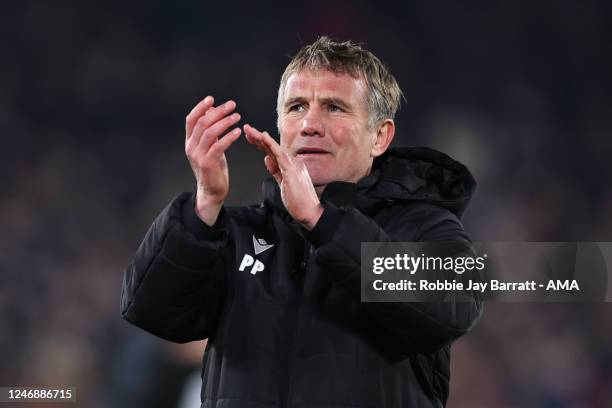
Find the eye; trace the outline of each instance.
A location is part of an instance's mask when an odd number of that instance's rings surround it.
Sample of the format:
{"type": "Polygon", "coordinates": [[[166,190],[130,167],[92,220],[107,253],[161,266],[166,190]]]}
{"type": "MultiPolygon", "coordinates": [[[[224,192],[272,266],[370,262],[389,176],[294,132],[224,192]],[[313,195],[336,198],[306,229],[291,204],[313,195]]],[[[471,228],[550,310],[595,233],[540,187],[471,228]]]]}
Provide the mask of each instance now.
{"type": "Polygon", "coordinates": [[[328,107],[329,111],[334,112],[341,112],[342,110],[343,109],[334,104],[329,104],[328,107]]]}
{"type": "Polygon", "coordinates": [[[288,112],[299,112],[303,110],[303,105],[301,104],[293,104],[295,105],[291,105],[288,109],[288,112]]]}

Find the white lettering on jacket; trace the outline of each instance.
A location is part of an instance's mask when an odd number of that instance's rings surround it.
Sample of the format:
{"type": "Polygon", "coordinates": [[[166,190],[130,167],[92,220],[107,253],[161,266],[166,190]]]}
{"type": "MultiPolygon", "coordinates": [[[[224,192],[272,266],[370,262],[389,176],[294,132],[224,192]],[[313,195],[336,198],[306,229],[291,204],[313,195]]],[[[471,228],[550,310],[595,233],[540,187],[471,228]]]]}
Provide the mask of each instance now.
{"type": "Polygon", "coordinates": [[[265,265],[261,262],[250,255],[249,254],[245,254],[241,262],[239,267],[239,271],[243,271],[247,268],[252,266],[250,273],[254,275],[258,272],[265,270],[265,265]]]}

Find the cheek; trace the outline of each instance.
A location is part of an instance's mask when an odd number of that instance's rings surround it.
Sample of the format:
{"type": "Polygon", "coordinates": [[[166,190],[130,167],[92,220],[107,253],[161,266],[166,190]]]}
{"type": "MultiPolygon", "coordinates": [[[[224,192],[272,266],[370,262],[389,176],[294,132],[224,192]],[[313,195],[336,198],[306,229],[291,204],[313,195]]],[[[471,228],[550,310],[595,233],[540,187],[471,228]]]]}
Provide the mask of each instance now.
{"type": "Polygon", "coordinates": [[[354,160],[368,155],[369,149],[369,145],[367,139],[368,135],[358,126],[348,126],[337,129],[335,140],[335,142],[342,152],[343,156],[349,156],[349,159],[354,160]]]}
{"type": "Polygon", "coordinates": [[[286,147],[291,146],[295,138],[296,134],[295,126],[291,123],[286,120],[279,125],[280,140],[280,145],[286,147]]]}
{"type": "Polygon", "coordinates": [[[351,147],[352,143],[353,136],[355,129],[347,123],[342,123],[336,125],[332,127],[332,137],[336,145],[340,148],[346,149],[351,147]]]}

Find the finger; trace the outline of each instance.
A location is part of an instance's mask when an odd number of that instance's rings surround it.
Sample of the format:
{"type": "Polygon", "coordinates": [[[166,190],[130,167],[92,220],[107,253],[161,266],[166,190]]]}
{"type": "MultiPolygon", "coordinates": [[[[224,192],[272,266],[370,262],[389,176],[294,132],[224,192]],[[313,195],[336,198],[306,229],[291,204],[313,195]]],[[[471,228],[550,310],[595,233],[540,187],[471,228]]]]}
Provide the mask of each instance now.
{"type": "Polygon", "coordinates": [[[255,144],[276,162],[278,167],[283,171],[290,168],[292,164],[289,157],[276,141],[266,132],[261,132],[255,128],[249,125],[247,128],[245,124],[245,134],[248,134],[253,142],[255,144]],[[283,160],[283,164],[279,165],[279,160],[283,160]]]}
{"type": "Polygon", "coordinates": [[[288,170],[294,166],[294,164],[291,158],[287,152],[265,131],[260,133],[263,135],[262,141],[266,146],[272,153],[279,166],[280,170],[284,171],[288,170]]]}
{"type": "Polygon", "coordinates": [[[189,138],[191,135],[196,122],[198,118],[204,115],[213,105],[214,101],[214,97],[209,95],[197,104],[190,112],[186,117],[186,138],[189,138]]]}
{"type": "Polygon", "coordinates": [[[270,154],[266,154],[266,157],[264,157],[264,162],[266,166],[267,169],[269,164],[270,166],[269,170],[273,173],[280,171],[280,167],[278,167],[278,162],[277,162],[275,157],[270,154]]]}
{"type": "Polygon", "coordinates": [[[266,154],[273,155],[269,148],[263,143],[261,133],[254,128],[248,124],[245,124],[243,128],[244,128],[246,138],[249,143],[252,144],[260,150],[266,153],[266,154]]]}
{"type": "Polygon", "coordinates": [[[266,169],[272,174],[279,172],[280,172],[280,169],[277,162],[274,158],[273,156],[267,155],[264,158],[264,162],[266,166],[266,169]]]}
{"type": "Polygon", "coordinates": [[[209,157],[216,158],[220,158],[223,154],[239,137],[241,133],[241,128],[235,128],[230,132],[225,135],[213,144],[207,153],[209,157]]]}
{"type": "Polygon", "coordinates": [[[201,137],[203,132],[215,123],[231,113],[236,107],[236,103],[231,100],[223,104],[208,110],[205,115],[199,117],[196,122],[193,129],[192,133],[190,137],[193,138],[195,143],[199,143],[201,137]]]}
{"type": "Polygon", "coordinates": [[[281,184],[282,180],[282,173],[281,173],[277,163],[276,162],[271,156],[267,155],[264,158],[264,162],[267,170],[274,178],[279,185],[281,184]]]}
{"type": "Polygon", "coordinates": [[[248,142],[258,148],[263,149],[263,147],[259,140],[258,136],[254,134],[254,130],[253,129],[249,124],[245,124],[243,127],[245,134],[245,136],[248,142]]]}
{"type": "Polygon", "coordinates": [[[228,116],[227,116],[215,123],[203,132],[201,137],[197,148],[206,151],[210,148],[227,129],[239,121],[241,117],[239,113],[234,113],[228,116]]]}
{"type": "Polygon", "coordinates": [[[245,135],[248,141],[252,144],[258,146],[264,146],[261,142],[262,137],[259,133],[255,128],[248,124],[246,124],[243,126],[245,133],[245,135]]]}
{"type": "Polygon", "coordinates": [[[268,151],[267,155],[265,156],[269,158],[269,160],[274,167],[275,171],[276,171],[280,172],[280,168],[278,164],[278,162],[274,155],[272,155],[272,153],[268,151]]]}
{"type": "Polygon", "coordinates": [[[273,153],[268,146],[263,143],[263,134],[249,124],[246,124],[243,126],[247,140],[247,141],[255,146],[260,150],[267,154],[265,159],[264,157],[264,163],[266,164],[266,168],[270,171],[271,174],[278,172],[280,176],[280,170],[276,159],[273,153]],[[274,170],[272,172],[268,167],[268,160],[273,166],[274,170]]]}

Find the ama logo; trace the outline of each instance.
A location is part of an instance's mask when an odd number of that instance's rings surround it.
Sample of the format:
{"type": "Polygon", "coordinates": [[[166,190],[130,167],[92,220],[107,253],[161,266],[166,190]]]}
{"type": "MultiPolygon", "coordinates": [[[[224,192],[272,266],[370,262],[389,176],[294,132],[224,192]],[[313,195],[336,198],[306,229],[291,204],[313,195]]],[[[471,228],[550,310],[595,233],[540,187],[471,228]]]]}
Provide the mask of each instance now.
{"type": "MultiPolygon", "coordinates": [[[[254,275],[258,272],[265,270],[265,265],[260,261],[256,259],[252,256],[246,253],[243,257],[239,267],[239,271],[243,271],[248,268],[250,268],[249,272],[254,275]]],[[[265,240],[261,238],[256,238],[253,234],[253,243],[255,255],[258,255],[273,247],[275,244],[268,244],[265,240]]]]}

